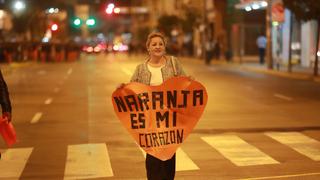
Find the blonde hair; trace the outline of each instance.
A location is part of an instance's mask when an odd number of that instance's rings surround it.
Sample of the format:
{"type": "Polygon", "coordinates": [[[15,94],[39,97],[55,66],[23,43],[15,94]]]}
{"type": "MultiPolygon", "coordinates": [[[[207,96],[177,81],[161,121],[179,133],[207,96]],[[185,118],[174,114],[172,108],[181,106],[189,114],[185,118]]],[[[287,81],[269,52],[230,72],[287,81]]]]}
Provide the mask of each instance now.
{"type": "Polygon", "coordinates": [[[166,46],[166,41],[165,36],[161,33],[157,32],[153,32],[149,34],[146,42],[146,48],[148,49],[149,46],[151,42],[151,39],[155,37],[160,37],[164,43],[164,46],[166,46]]]}

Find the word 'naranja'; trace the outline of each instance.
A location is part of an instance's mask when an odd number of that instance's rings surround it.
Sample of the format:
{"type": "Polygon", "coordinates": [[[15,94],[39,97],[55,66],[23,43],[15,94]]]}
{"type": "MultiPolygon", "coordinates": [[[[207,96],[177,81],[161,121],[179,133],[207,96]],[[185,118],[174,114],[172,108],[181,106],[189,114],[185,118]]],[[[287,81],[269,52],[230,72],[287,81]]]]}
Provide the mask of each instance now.
{"type": "Polygon", "coordinates": [[[165,98],[166,100],[167,108],[186,108],[188,105],[188,97],[191,96],[192,106],[203,105],[203,98],[204,93],[203,90],[196,90],[190,91],[186,90],[176,91],[178,90],[174,90],[172,91],[154,91],[150,93],[145,92],[139,94],[129,95],[121,97],[114,97],[114,102],[115,100],[118,110],[118,112],[127,112],[128,110],[131,112],[136,111],[140,111],[149,110],[151,106],[153,108],[151,109],[156,109],[160,107],[160,109],[164,109],[165,98]],[[178,96],[182,96],[182,101],[178,103],[178,96]]]}

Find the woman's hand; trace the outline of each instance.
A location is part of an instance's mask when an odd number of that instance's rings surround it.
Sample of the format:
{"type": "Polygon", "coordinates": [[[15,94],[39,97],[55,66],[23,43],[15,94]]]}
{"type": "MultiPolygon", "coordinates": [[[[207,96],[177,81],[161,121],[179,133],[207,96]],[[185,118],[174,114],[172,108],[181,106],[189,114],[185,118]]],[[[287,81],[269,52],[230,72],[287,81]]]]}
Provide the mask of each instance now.
{"type": "Polygon", "coordinates": [[[4,119],[8,122],[11,122],[11,113],[9,112],[3,112],[2,117],[4,119]]]}
{"type": "Polygon", "coordinates": [[[187,76],[190,80],[194,80],[196,79],[192,76],[187,76]]]}
{"type": "Polygon", "coordinates": [[[124,83],[119,84],[116,88],[119,89],[123,88],[126,84],[124,83]]]}

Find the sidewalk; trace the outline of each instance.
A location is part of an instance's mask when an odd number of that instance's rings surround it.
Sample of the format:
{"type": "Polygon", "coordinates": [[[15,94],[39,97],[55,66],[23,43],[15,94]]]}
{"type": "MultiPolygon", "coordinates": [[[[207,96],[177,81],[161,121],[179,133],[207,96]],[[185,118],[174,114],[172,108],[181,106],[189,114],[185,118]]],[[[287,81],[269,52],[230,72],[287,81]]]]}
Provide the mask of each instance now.
{"type": "MultiPolygon", "coordinates": [[[[216,65],[227,66],[255,72],[260,73],[268,74],[276,76],[295,79],[304,80],[309,80],[320,83],[320,71],[318,77],[313,76],[313,68],[302,67],[301,65],[292,65],[292,69],[291,72],[288,72],[288,67],[283,65],[281,65],[278,69],[275,64],[273,69],[268,69],[268,65],[266,63],[262,65],[260,64],[259,64],[258,60],[253,57],[249,57],[247,59],[245,58],[244,57],[241,63],[239,61],[233,62],[228,62],[225,60],[219,59],[221,60],[213,60],[211,61],[211,65],[216,65]]],[[[195,59],[204,63],[204,60],[199,58],[191,58],[185,57],[181,59],[195,59]]]]}

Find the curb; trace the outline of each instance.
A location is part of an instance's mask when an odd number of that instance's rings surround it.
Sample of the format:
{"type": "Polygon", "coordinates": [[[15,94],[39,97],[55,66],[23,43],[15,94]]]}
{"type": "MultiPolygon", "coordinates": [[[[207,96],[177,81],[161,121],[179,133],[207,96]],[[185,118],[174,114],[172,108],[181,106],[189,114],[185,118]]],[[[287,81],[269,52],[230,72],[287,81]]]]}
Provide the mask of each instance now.
{"type": "Polygon", "coordinates": [[[8,64],[7,63],[5,64],[1,64],[0,67],[2,74],[7,74],[11,72],[13,70],[11,69],[18,68],[19,68],[27,66],[31,64],[33,62],[22,62],[18,63],[15,62],[8,64]]]}
{"type": "Polygon", "coordinates": [[[244,65],[245,66],[240,67],[240,68],[251,71],[255,72],[260,73],[268,74],[280,77],[288,78],[292,79],[303,80],[314,81],[312,82],[320,83],[320,77],[316,77],[310,74],[298,73],[297,72],[293,73],[284,72],[272,70],[264,69],[257,68],[244,65]]]}
{"type": "MultiPolygon", "coordinates": [[[[292,79],[303,80],[313,81],[317,83],[320,83],[320,76],[318,77],[316,77],[311,74],[307,74],[303,73],[295,72],[290,73],[281,71],[265,69],[263,68],[258,68],[243,64],[238,64],[230,62],[224,61],[213,61],[212,60],[211,65],[215,65],[231,67],[235,67],[239,68],[243,70],[246,70],[258,73],[262,73],[280,77],[288,78],[292,79]]],[[[181,59],[189,60],[193,59],[194,60],[202,61],[202,60],[198,58],[182,57],[181,59]]]]}

